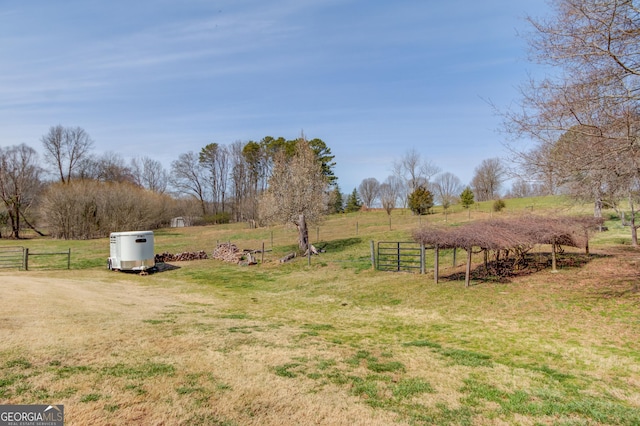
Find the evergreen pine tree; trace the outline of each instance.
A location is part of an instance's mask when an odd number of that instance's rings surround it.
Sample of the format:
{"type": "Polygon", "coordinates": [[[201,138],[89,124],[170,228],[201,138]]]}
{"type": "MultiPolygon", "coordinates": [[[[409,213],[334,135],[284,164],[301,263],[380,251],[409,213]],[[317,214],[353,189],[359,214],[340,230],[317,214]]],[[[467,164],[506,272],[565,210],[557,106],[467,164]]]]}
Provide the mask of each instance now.
{"type": "Polygon", "coordinates": [[[410,209],[414,214],[419,215],[425,214],[429,213],[434,204],[433,198],[433,194],[423,186],[419,186],[409,195],[408,200],[408,205],[410,209]]]}
{"type": "Polygon", "coordinates": [[[340,213],[344,212],[344,198],[337,184],[334,188],[332,191],[330,210],[331,213],[340,213]]]}
{"type": "Polygon", "coordinates": [[[460,200],[461,204],[463,207],[468,209],[475,202],[474,199],[474,194],[470,187],[468,185],[463,191],[460,196],[460,200]]]}
{"type": "Polygon", "coordinates": [[[360,210],[362,206],[362,203],[357,192],[357,189],[354,188],[353,192],[348,197],[345,209],[346,212],[355,212],[360,210]]]}

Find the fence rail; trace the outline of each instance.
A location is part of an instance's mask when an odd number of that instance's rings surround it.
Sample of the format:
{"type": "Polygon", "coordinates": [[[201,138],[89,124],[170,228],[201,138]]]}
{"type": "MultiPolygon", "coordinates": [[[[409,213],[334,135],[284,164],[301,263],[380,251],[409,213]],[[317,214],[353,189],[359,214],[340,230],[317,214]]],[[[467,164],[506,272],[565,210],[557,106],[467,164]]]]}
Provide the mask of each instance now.
{"type": "Polygon", "coordinates": [[[424,274],[424,265],[425,249],[423,245],[415,242],[377,242],[377,269],[384,271],[407,271],[412,272],[419,271],[424,274]]]}
{"type": "MultiPolygon", "coordinates": [[[[24,269],[27,270],[29,269],[30,259],[32,257],[38,257],[61,256],[66,256],[66,263],[67,269],[70,269],[71,248],[64,252],[49,252],[35,253],[31,253],[28,248],[26,248],[24,258],[24,269]]],[[[47,268],[51,268],[51,264],[49,262],[44,266],[47,268]]]]}
{"type": "Polygon", "coordinates": [[[11,247],[0,247],[0,269],[14,269],[29,270],[29,268],[34,266],[38,269],[50,269],[59,268],[59,262],[53,261],[38,262],[35,266],[31,258],[59,256],[64,256],[66,261],[66,268],[70,270],[71,248],[63,252],[42,252],[38,253],[30,252],[29,249],[21,246],[15,246],[11,247]]]}
{"type": "Polygon", "coordinates": [[[20,246],[16,247],[0,247],[0,268],[5,269],[11,268],[12,269],[23,269],[25,262],[25,248],[20,246]]]}

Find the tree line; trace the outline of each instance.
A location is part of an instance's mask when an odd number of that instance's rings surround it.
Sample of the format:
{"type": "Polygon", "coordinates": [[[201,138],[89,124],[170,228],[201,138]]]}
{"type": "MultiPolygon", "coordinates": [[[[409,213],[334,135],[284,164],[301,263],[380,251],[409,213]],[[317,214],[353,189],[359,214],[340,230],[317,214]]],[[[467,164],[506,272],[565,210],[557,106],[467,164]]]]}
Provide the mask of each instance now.
{"type": "Polygon", "coordinates": [[[259,141],[237,141],[230,144],[209,143],[199,150],[179,154],[167,171],[159,161],[147,156],[125,160],[120,154],[109,152],[98,155],[93,152],[94,141],[83,128],[56,125],[40,138],[44,154],[40,157],[34,149],[24,144],[0,149],[0,195],[5,209],[0,209],[0,235],[19,238],[21,229],[26,225],[39,232],[38,223],[53,236],[59,238],[95,238],[119,229],[152,228],[168,224],[172,217],[185,216],[193,223],[219,223],[245,221],[257,223],[272,215],[261,201],[267,194],[278,161],[288,163],[301,154],[298,149],[302,142],[312,151],[326,193],[318,195],[323,213],[354,211],[379,203],[389,213],[398,206],[408,207],[417,214],[428,213],[436,201],[446,210],[461,199],[467,208],[476,199],[481,201],[498,197],[505,174],[505,169],[499,159],[484,160],[476,170],[472,185],[463,188],[458,178],[450,173],[443,173],[432,163],[423,159],[414,148],[393,164],[393,173],[381,184],[374,178],[367,178],[349,195],[341,194],[333,169],[336,163],[330,149],[322,139],[308,139],[303,135],[294,139],[265,137],[259,141]]]}
{"type": "Polygon", "coordinates": [[[503,184],[512,174],[500,158],[491,158],[483,160],[475,169],[471,182],[466,186],[454,173],[444,172],[430,160],[426,159],[415,149],[411,149],[392,163],[392,173],[381,183],[375,177],[364,178],[347,198],[345,210],[350,211],[380,206],[389,214],[398,206],[409,209],[416,214],[428,214],[435,204],[443,207],[445,214],[452,205],[460,203],[467,208],[476,201],[498,200],[502,197],[525,197],[543,194],[531,185],[524,185],[518,193],[511,191],[503,194],[503,184]]]}
{"type": "Polygon", "coordinates": [[[267,190],[278,162],[288,164],[300,155],[301,144],[309,149],[319,171],[318,181],[326,194],[322,211],[329,211],[330,187],[335,181],[333,156],[328,146],[320,139],[307,140],[303,135],[295,139],[266,137],[259,141],[237,142],[227,145],[212,143],[205,146],[199,151],[179,154],[167,171],[158,160],[148,157],[134,158],[126,161],[121,155],[111,152],[98,155],[93,152],[94,141],[83,128],[57,125],[40,138],[44,153],[40,157],[35,149],[25,144],[0,148],[0,236],[19,238],[23,229],[28,226],[40,234],[43,228],[53,237],[78,239],[100,237],[116,230],[153,229],[166,224],[175,216],[188,216],[204,223],[262,220],[259,212],[260,200],[267,190]]]}
{"type": "Polygon", "coordinates": [[[307,140],[303,134],[299,138],[288,140],[282,137],[276,138],[268,136],[258,141],[237,141],[229,145],[210,143],[197,152],[190,151],[179,155],[177,159],[171,163],[170,182],[173,188],[181,194],[186,194],[197,200],[200,215],[204,216],[213,215],[213,221],[254,221],[259,219],[258,208],[259,195],[266,192],[278,158],[291,159],[296,155],[297,146],[304,141],[310,147],[329,186],[338,180],[333,171],[335,164],[330,148],[320,139],[307,140]]]}

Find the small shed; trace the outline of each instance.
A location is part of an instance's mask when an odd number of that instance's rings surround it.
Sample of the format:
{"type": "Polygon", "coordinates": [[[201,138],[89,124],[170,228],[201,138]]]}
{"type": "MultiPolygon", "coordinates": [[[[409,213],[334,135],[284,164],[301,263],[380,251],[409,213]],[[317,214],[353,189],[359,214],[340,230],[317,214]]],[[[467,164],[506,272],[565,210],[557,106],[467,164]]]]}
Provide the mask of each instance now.
{"type": "Polygon", "coordinates": [[[108,259],[108,266],[109,270],[138,271],[143,272],[155,266],[154,237],[153,231],[131,231],[127,232],[112,232],[110,235],[110,256],[108,259]]]}
{"type": "Polygon", "coordinates": [[[192,221],[190,217],[186,217],[178,216],[180,217],[175,217],[171,219],[171,227],[187,227],[192,225],[192,221]]]}

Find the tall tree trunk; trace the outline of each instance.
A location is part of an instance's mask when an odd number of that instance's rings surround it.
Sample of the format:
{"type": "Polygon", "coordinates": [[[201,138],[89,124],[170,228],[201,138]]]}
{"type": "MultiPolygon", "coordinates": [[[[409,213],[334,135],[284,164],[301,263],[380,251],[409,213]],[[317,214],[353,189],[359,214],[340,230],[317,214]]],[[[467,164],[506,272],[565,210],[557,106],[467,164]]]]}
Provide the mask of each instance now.
{"type": "Polygon", "coordinates": [[[202,209],[203,217],[206,216],[206,205],[203,197],[199,197],[201,198],[199,199],[201,208],[202,209]]]}
{"type": "Polygon", "coordinates": [[[7,209],[7,213],[10,225],[11,232],[9,235],[10,239],[11,238],[15,237],[15,233],[14,235],[15,229],[15,222],[13,214],[11,210],[7,209]]]}
{"type": "Polygon", "coordinates": [[[300,213],[298,222],[296,224],[298,230],[299,238],[299,248],[302,253],[306,252],[309,245],[308,230],[305,215],[300,213]]]}
{"type": "Polygon", "coordinates": [[[603,205],[601,197],[597,196],[594,205],[594,217],[597,218],[602,218],[602,205],[603,205]]]}
{"type": "Polygon", "coordinates": [[[20,237],[20,212],[19,208],[14,205],[15,206],[12,206],[13,213],[12,211],[8,210],[12,225],[12,236],[17,239],[21,238],[20,237]]]}
{"type": "Polygon", "coordinates": [[[633,247],[637,247],[638,245],[638,241],[637,228],[635,218],[635,210],[633,200],[631,196],[629,194],[630,216],[631,216],[630,221],[631,232],[632,240],[631,242],[633,247]]]}

